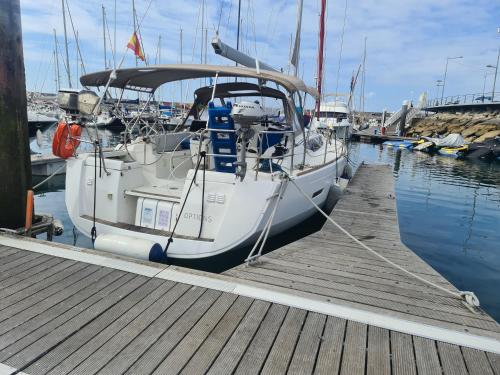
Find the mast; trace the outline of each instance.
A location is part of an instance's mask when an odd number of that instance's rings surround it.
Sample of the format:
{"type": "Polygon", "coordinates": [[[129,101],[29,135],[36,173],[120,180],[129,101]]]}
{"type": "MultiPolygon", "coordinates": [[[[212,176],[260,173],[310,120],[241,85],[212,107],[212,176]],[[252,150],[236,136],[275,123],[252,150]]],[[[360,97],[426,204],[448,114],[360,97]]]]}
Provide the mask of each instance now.
{"type": "Polygon", "coordinates": [[[320,113],[320,106],[322,94],[323,65],[324,53],[324,47],[325,25],[326,0],[321,0],[321,11],[320,15],[319,36],[318,64],[318,76],[317,83],[318,97],[316,101],[316,112],[317,118],[319,121],[320,113]]]}
{"type": "MultiPolygon", "coordinates": [[[[138,38],[137,34],[136,23],[136,15],[135,0],[132,0],[133,19],[133,26],[134,32],[136,36],[136,38],[138,38]]],[[[138,59],[136,55],[135,56],[135,62],[136,68],[138,65],[138,59]]]]}
{"type": "Polygon", "coordinates": [[[66,20],[65,1],[61,0],[63,18],[64,36],[65,44],[66,64],[67,76],[69,88],[72,88],[71,77],[70,67],[69,60],[69,53],[68,48],[67,31],[66,20]]]}
{"type": "Polygon", "coordinates": [[[58,47],[56,30],[54,29],[53,28],[54,38],[55,49],[54,47],[55,60],[54,63],[55,63],[56,83],[56,90],[59,91],[60,89],[60,80],[59,61],[59,54],[58,47]]]}
{"type": "MultiPolygon", "coordinates": [[[[76,77],[78,78],[79,76],[80,61],[78,51],[78,31],[76,31],[75,39],[76,53],[76,77]]],[[[78,90],[79,83],[78,79],[76,81],[76,87],[78,90]]]]}
{"type": "Polygon", "coordinates": [[[114,3],[114,25],[113,48],[114,52],[113,57],[113,65],[116,70],[116,56],[117,52],[116,45],[116,23],[117,5],[117,1],[115,0],[114,3]]]}
{"type": "Polygon", "coordinates": [[[364,44],[363,62],[362,64],[361,79],[360,100],[359,111],[360,109],[360,122],[364,122],[365,102],[365,75],[366,67],[365,69],[366,59],[366,48],[367,38],[365,35],[364,44]]]}
{"type": "Polygon", "coordinates": [[[201,43],[200,58],[200,64],[203,64],[203,57],[205,41],[204,39],[205,17],[205,0],[200,0],[202,1],[201,16],[201,37],[202,39],[201,43]]]}
{"type": "Polygon", "coordinates": [[[106,35],[106,19],[105,8],[103,4],[102,7],[102,20],[103,34],[103,38],[104,58],[104,68],[106,71],[107,67],[107,57],[106,35]]]}
{"type": "MultiPolygon", "coordinates": [[[[238,7],[238,16],[237,33],[237,37],[236,50],[239,51],[240,41],[240,33],[241,15],[241,0],[239,0],[238,7]]],[[[238,64],[239,63],[236,63],[236,67],[238,64]]]]}
{"type": "MultiPolygon", "coordinates": [[[[183,64],[183,30],[184,29],[180,28],[180,64],[183,64]]],[[[181,105],[181,106],[184,111],[183,94],[183,82],[184,81],[180,80],[180,87],[181,105]]]]}

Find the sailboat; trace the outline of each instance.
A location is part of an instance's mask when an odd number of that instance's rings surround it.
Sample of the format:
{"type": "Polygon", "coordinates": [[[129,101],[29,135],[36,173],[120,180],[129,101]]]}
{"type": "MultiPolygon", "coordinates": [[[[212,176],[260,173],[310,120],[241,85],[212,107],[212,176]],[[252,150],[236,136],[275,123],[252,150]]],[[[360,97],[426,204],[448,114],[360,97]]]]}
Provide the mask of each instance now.
{"type": "Polygon", "coordinates": [[[66,203],[69,215],[78,230],[89,236],[97,234],[95,248],[150,260],[214,258],[242,248],[254,242],[264,230],[271,236],[286,230],[310,217],[315,209],[288,180],[292,179],[319,206],[323,205],[334,179],[335,170],[343,170],[346,164],[344,145],[303,126],[303,117],[296,109],[296,101],[303,102],[305,94],[317,97],[316,90],[305,85],[300,79],[277,72],[241,67],[201,65],[162,65],[94,73],[81,77],[81,84],[87,87],[112,87],[121,90],[133,89],[153,94],[160,85],[184,79],[212,78],[216,84],[197,89],[195,102],[189,114],[192,121],[189,131],[144,135],[109,152],[77,154],[67,160],[66,179],[66,203]],[[285,117],[280,123],[268,120],[254,98],[279,106],[285,117]],[[216,83],[221,77],[254,79],[255,83],[244,82],[216,83]],[[239,105],[232,105],[237,97],[239,105]]]}

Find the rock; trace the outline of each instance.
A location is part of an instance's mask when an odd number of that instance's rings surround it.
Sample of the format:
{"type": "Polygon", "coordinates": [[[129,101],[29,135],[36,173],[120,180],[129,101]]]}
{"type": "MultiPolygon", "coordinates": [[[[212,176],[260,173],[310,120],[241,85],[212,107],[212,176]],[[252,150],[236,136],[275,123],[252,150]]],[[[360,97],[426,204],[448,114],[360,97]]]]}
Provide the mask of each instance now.
{"type": "Polygon", "coordinates": [[[468,137],[475,134],[475,133],[481,129],[481,125],[477,124],[476,125],[470,126],[461,132],[461,135],[464,137],[468,137]]]}
{"type": "Polygon", "coordinates": [[[474,140],[474,143],[478,143],[483,142],[488,139],[494,138],[498,136],[500,136],[500,130],[492,130],[494,131],[490,131],[484,134],[478,138],[474,140]]]}
{"type": "Polygon", "coordinates": [[[471,143],[472,142],[477,138],[475,135],[471,135],[473,136],[466,137],[464,138],[465,142],[471,143]]]}

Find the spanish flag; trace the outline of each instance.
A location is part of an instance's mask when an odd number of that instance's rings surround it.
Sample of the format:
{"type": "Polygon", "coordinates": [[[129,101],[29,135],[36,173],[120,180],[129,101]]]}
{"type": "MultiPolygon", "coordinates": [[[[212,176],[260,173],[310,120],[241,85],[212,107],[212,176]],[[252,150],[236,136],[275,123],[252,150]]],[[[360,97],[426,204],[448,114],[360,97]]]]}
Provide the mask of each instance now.
{"type": "Polygon", "coordinates": [[[129,40],[129,41],[127,45],[128,48],[134,51],[134,54],[143,61],[145,61],[145,56],[144,56],[140,42],[135,31],[129,40]]]}

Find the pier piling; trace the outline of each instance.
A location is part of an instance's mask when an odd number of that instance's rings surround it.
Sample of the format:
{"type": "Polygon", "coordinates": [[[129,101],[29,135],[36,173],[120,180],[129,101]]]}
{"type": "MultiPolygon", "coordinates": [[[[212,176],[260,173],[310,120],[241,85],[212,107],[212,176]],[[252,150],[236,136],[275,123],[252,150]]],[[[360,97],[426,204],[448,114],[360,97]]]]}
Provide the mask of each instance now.
{"type": "Polygon", "coordinates": [[[23,58],[20,4],[19,0],[3,1],[0,10],[0,181],[0,227],[13,228],[23,227],[25,223],[26,197],[27,191],[31,186],[31,177],[29,143],[27,121],[27,107],[24,64],[23,58]]]}

